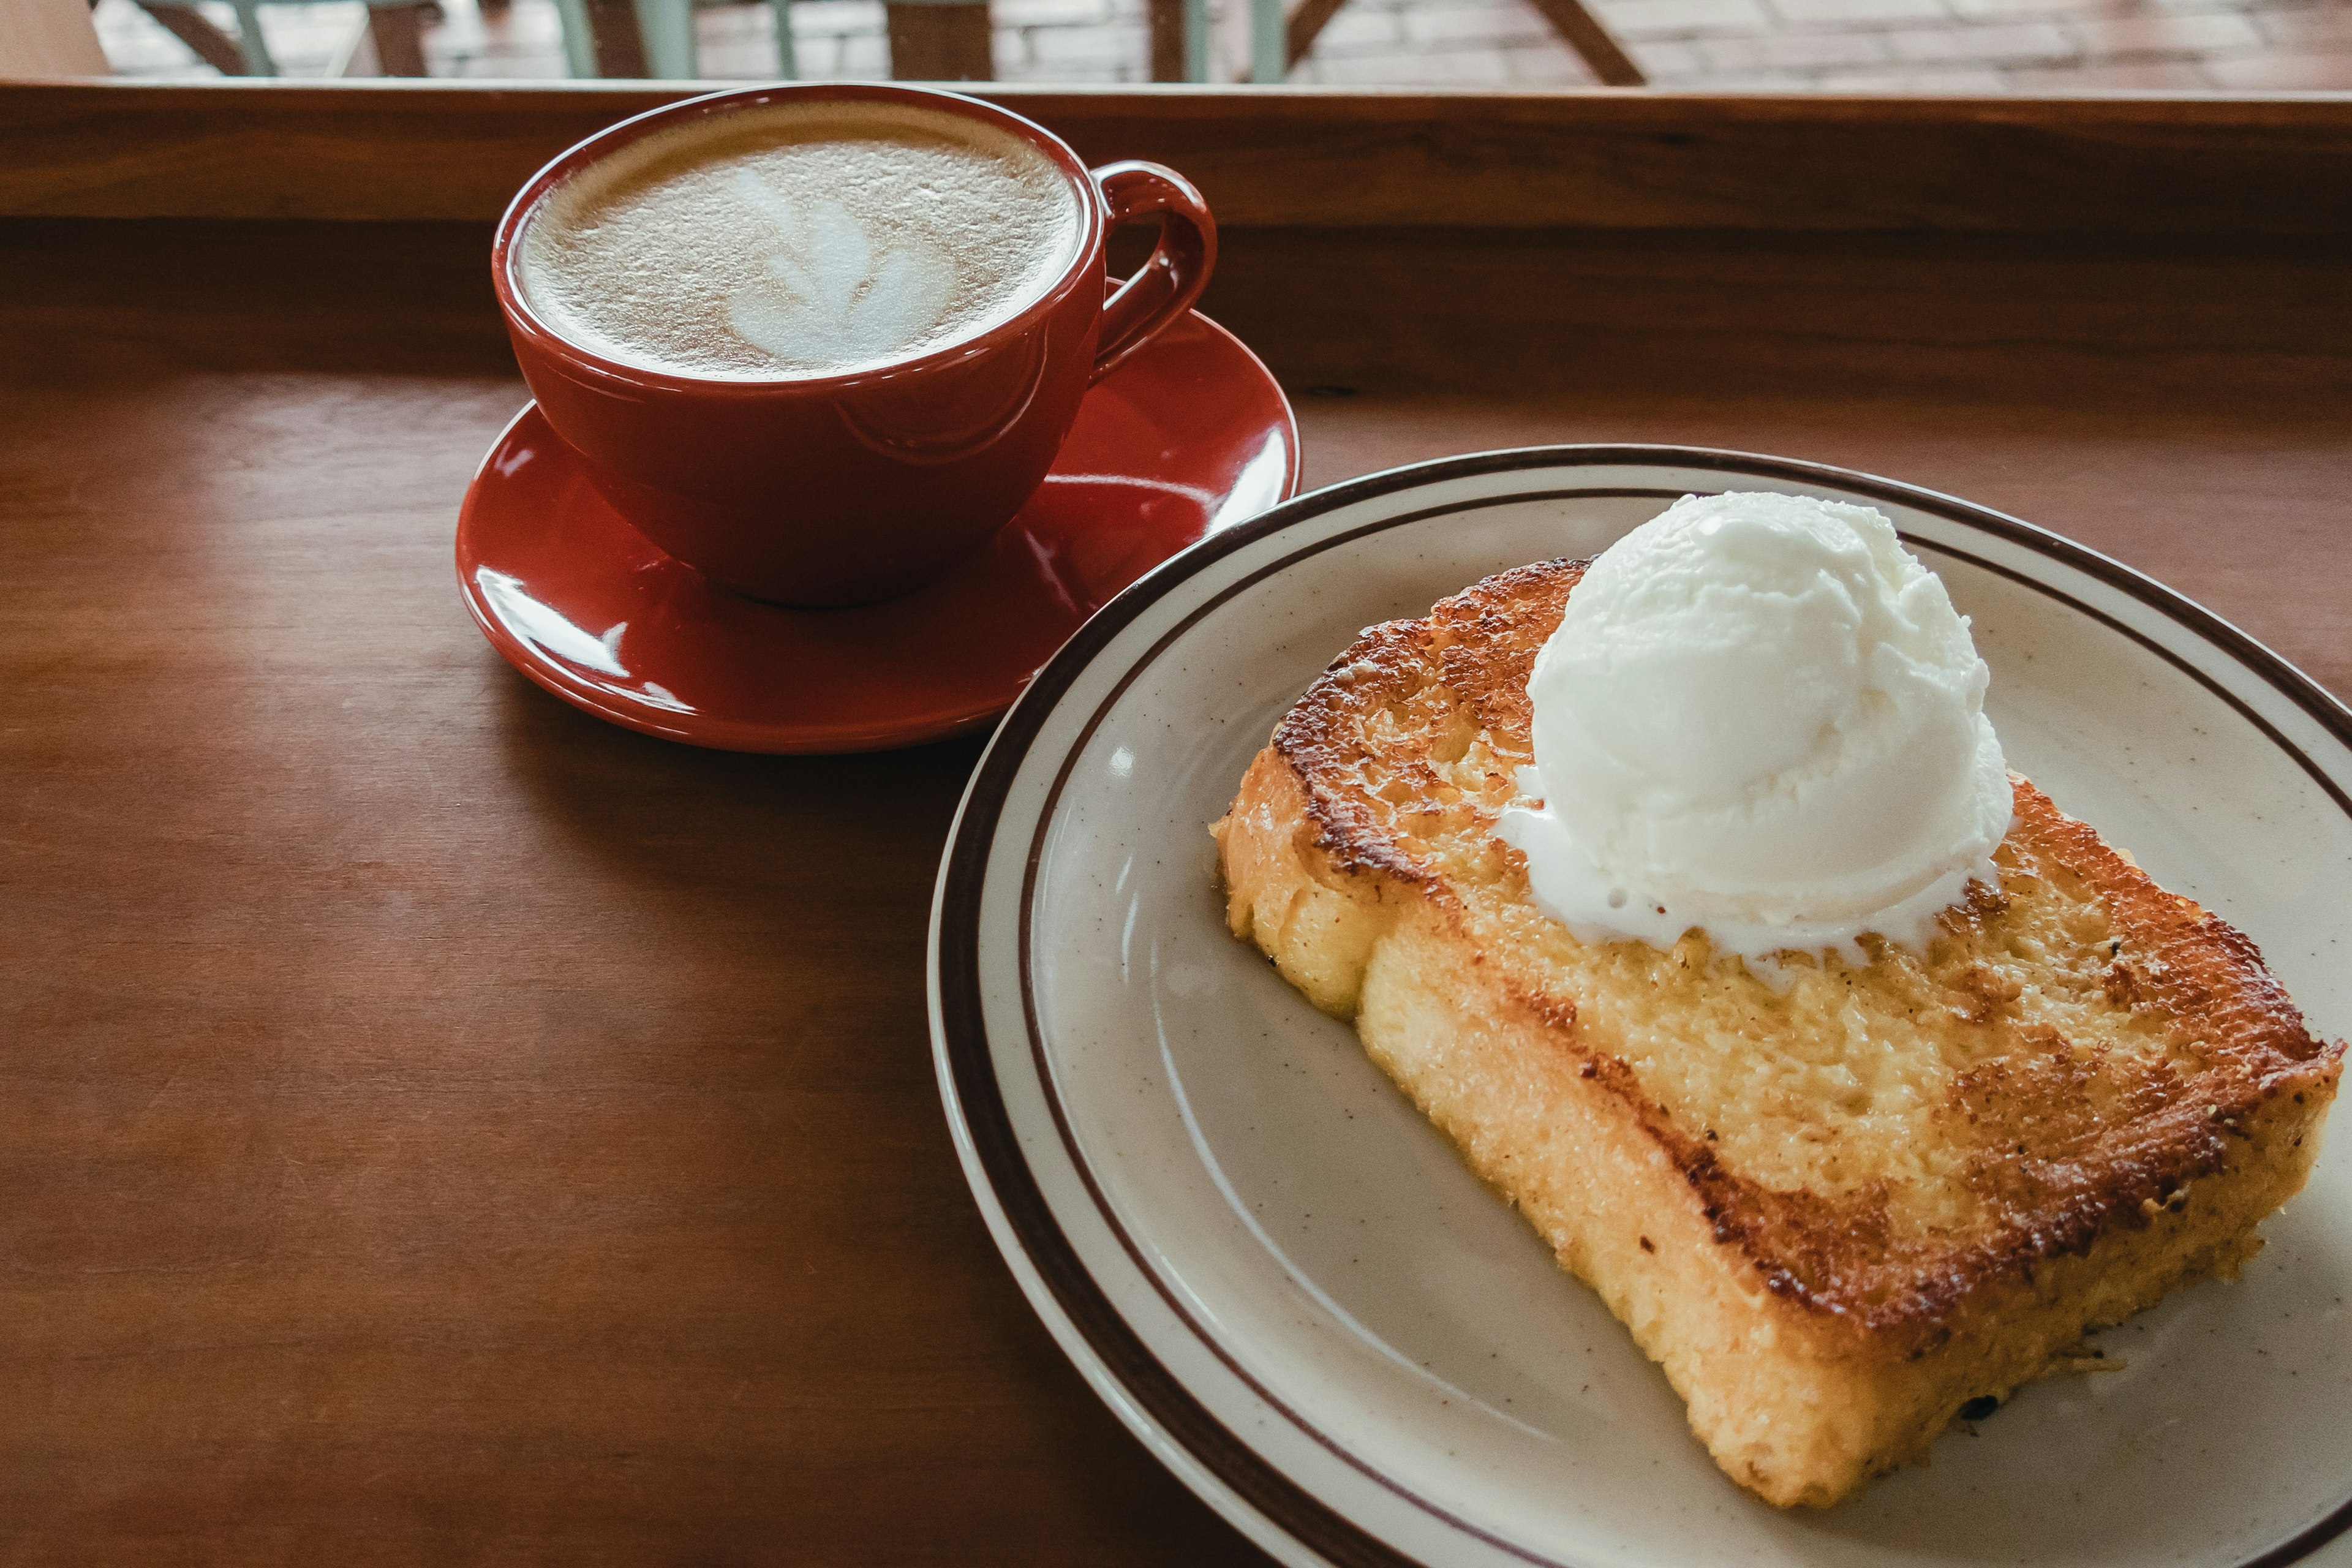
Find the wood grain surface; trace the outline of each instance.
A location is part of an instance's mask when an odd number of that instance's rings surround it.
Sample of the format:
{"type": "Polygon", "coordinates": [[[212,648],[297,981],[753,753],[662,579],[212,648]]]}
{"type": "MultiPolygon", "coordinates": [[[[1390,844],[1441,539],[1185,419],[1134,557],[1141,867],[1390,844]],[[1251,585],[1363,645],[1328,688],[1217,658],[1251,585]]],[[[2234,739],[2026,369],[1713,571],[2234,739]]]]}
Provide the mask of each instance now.
{"type": "MultiPolygon", "coordinates": [[[[1122,1433],[1032,1318],[964,1192],[933,1088],[923,1013],[922,941],[934,862],[975,743],[832,761],[722,756],[629,734],[576,713],[508,670],[467,621],[450,567],[454,509],[475,462],[523,398],[488,297],[482,226],[15,220],[0,228],[0,1559],[12,1563],[676,1563],[1201,1564],[1259,1560],[1122,1433]]],[[[1312,482],[1465,448],[1581,439],[1686,441],[1830,460],[1953,491],[2083,539],[2199,595],[2342,692],[2352,689],[2352,568],[2342,501],[2352,490],[2352,279],[2339,249],[1941,240],[1236,231],[1207,306],[1260,348],[1299,400],[1312,482]]]]}
{"type": "MultiPolygon", "coordinates": [[[[1440,226],[1859,232],[1889,230],[2179,235],[2352,235],[2352,96],[1926,100],[1791,94],[1738,97],[1613,91],[1502,93],[1178,87],[1083,89],[993,85],[972,89],[1045,122],[1094,163],[1135,156],[1172,163],[1198,183],[1226,226],[1440,226]]],[[[573,83],[488,89],[451,83],[241,81],[201,86],[0,83],[0,215],[491,220],[530,173],[568,145],[627,115],[728,83],[573,83]]]]}

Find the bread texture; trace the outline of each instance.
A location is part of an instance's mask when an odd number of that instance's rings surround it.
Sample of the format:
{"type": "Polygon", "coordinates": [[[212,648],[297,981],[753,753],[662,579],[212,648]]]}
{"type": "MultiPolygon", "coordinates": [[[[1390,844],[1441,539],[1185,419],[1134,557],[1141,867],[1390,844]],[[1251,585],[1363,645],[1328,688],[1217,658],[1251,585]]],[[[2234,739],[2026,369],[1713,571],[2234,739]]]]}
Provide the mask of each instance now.
{"type": "Polygon", "coordinates": [[[1355,1025],[1367,1050],[1622,1321],[1685,1401],[1692,1428],[1727,1476],[1774,1505],[1827,1506],[1926,1450],[1963,1409],[2066,1363],[2090,1331],[2140,1312],[2184,1280],[2233,1271],[2261,1246],[2254,1226],[2303,1185],[2340,1077],[2344,1045],[2317,1040],[2243,934],[2151,879],[2021,777],[1997,891],[1975,883],[1924,956],[1865,936],[1866,967],[1788,956],[1774,984],[1689,933],[1670,952],[1633,942],[1583,945],[1531,902],[1523,858],[1493,832],[1530,752],[1527,678],[1584,566],[1555,561],[1498,574],[1411,619],[1370,627],[1302,696],[1254,761],[1216,834],[1229,922],[1319,1009],[1355,1025]]]}

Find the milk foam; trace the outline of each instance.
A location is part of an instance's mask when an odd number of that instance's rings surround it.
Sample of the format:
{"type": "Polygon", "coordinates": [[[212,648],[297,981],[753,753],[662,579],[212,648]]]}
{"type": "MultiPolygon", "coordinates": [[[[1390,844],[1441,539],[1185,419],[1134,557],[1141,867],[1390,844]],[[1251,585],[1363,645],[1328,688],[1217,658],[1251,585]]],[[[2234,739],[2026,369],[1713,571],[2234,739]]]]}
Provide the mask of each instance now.
{"type": "Polygon", "coordinates": [[[533,311],[562,336],[603,356],[653,369],[717,378],[763,380],[839,373],[932,352],[1013,316],[1069,267],[1082,232],[1080,198],[1058,166],[1018,135],[927,107],[834,102],[768,105],[656,132],[598,162],[557,188],[528,220],[516,248],[516,276],[533,311]]]}

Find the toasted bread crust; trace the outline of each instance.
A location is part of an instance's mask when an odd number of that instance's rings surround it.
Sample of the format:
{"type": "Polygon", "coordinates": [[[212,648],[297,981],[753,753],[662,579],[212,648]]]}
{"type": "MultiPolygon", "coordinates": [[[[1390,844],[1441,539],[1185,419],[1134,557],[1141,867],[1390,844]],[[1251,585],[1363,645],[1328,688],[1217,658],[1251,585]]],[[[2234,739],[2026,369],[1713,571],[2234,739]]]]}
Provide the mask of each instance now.
{"type": "MultiPolygon", "coordinates": [[[[1907,1110],[1945,1161],[1930,1184],[1892,1164],[1810,1183],[1768,1169],[1731,1129],[1699,1125],[1711,1102],[1674,1080],[1671,1046],[1637,1052],[1608,1033],[1622,981],[1547,963],[1530,938],[1523,859],[1490,834],[1529,746],[1526,677],[1583,567],[1554,561],[1491,577],[1418,619],[1370,627],[1299,700],[1250,768],[1218,833],[1232,929],[1258,944],[1319,1008],[1357,1024],[1370,1050],[1627,1323],[1690,1404],[1694,1427],[1733,1477],[1774,1502],[1825,1504],[1926,1447],[1965,1401],[2030,1380],[2093,1329],[2142,1310],[2183,1279],[2232,1268],[2257,1247],[2252,1227],[2302,1185],[2345,1050],[2314,1038],[2245,936],[2151,879],[2021,778],[1999,892],[1977,886],[1925,963],[1881,950],[1868,971],[1820,977],[1867,992],[1900,983],[1933,1003],[1944,1058],[1921,1069],[1941,1099],[1907,1110]],[[2049,921],[2098,932],[2050,970],[2049,921]]],[[[1752,982],[1695,935],[1649,971],[1648,985],[1709,1002],[1752,982]]],[[[1840,1162],[1838,1126],[1808,1129],[1801,1097],[1777,1111],[1840,1162]]]]}

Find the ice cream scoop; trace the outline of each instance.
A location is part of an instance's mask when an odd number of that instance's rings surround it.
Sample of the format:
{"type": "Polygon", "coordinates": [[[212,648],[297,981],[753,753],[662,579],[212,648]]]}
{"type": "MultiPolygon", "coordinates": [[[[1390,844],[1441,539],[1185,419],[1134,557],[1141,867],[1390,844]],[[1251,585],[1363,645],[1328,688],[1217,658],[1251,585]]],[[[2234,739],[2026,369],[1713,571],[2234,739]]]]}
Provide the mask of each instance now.
{"type": "Polygon", "coordinates": [[[1621,540],[1589,566],[1528,679],[1534,757],[1497,831],[1526,855],[1534,900],[1584,941],[1638,939],[1665,948],[1696,926],[1718,952],[1761,961],[1779,952],[1835,949],[1860,963],[1864,932],[1925,950],[1939,911],[1961,900],[1971,877],[1998,884],[1989,856],[2009,829],[2013,800],[2001,747],[1981,708],[1990,674],[1940,581],[1903,547],[1887,518],[1869,508],[1774,492],[1685,497],[1621,540]]]}

